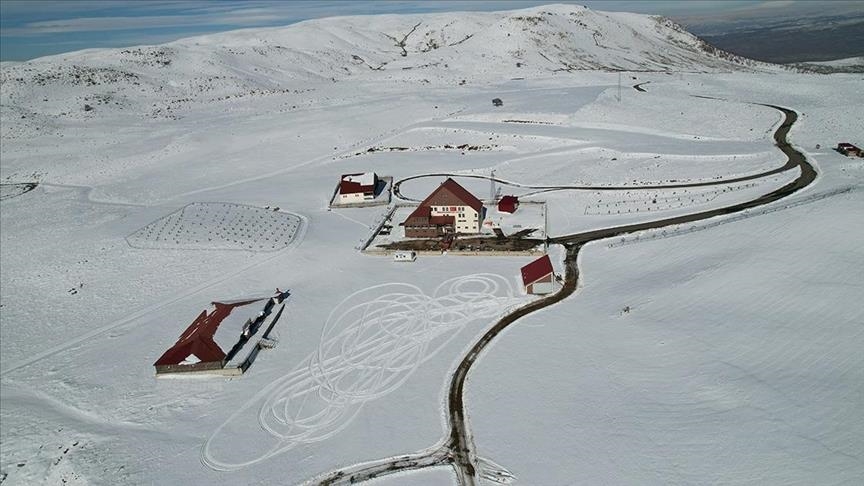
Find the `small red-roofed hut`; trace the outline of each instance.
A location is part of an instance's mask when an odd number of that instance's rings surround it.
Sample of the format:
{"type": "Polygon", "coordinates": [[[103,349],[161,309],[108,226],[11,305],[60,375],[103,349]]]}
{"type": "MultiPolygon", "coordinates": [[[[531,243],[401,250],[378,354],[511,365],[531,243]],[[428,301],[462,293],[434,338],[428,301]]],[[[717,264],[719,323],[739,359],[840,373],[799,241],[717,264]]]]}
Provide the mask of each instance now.
{"type": "Polygon", "coordinates": [[[522,281],[527,293],[532,294],[547,294],[553,292],[554,288],[554,272],[549,255],[545,255],[521,268],[522,281]]]}
{"type": "Polygon", "coordinates": [[[510,195],[506,195],[501,198],[498,204],[498,211],[506,213],[514,213],[517,209],[519,204],[518,197],[510,195]]]}

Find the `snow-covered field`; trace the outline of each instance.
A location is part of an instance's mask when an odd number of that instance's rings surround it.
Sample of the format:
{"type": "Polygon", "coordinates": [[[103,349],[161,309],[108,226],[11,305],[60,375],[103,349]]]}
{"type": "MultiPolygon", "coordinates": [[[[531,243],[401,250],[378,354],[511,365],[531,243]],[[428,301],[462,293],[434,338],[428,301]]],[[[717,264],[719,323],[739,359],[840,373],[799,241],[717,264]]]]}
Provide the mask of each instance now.
{"type": "Polygon", "coordinates": [[[863,297],[859,276],[864,258],[860,245],[862,197],[860,191],[687,235],[610,248],[598,243],[588,246],[581,258],[582,290],[575,298],[524,319],[507,331],[484,358],[468,386],[467,401],[478,451],[503,465],[523,484],[854,484],[861,480],[864,425],[860,412],[864,390],[864,311],[854,303],[863,297]],[[857,237],[841,236],[844,229],[857,237]]]}
{"type": "MultiPolygon", "coordinates": [[[[788,137],[820,172],[815,184],[758,214],[671,237],[589,243],[581,252],[579,289],[572,297],[513,323],[488,346],[467,378],[465,401],[477,455],[513,473],[516,484],[853,484],[864,475],[864,334],[860,275],[864,274],[864,163],[830,150],[839,140],[862,144],[864,84],[859,74],[796,74],[758,63],[737,63],[697,50],[691,37],[648,17],[555,6],[508,13],[332,19],[278,29],[223,34],[134,51],[91,51],[2,66],[2,183],[40,183],[32,190],[3,185],[0,217],[0,478],[4,484],[299,484],[338,468],[429,449],[443,442],[449,377],[472,344],[500,317],[535,298],[524,294],[519,270],[531,257],[422,256],[410,265],[358,252],[386,208],[328,209],[339,175],[371,171],[400,179],[427,174],[496,175],[501,192],[544,203],[550,237],[691,213],[757,198],[795,179],[798,170],[726,185],[725,180],[780,168],[786,160],[771,138],[782,116],[761,102],[793,108],[801,116],[788,137]],[[276,287],[292,293],[274,333],[280,345],[263,353],[242,378],[155,380],[152,364],[210,301],[241,295],[270,295],[276,287]],[[592,69],[642,66],[666,72],[625,72],[619,100],[618,73],[592,69]],[[718,182],[706,188],[650,189],[670,183],[718,182]],[[401,38],[421,20],[402,53],[383,33],[401,38]],[[563,45],[586,46],[579,60],[563,45]],[[590,186],[549,191],[526,186],[590,186]],[[633,38],[642,39],[646,52],[631,51],[633,38]],[[68,80],[93,75],[95,85],[68,80]]],[[[451,484],[457,479],[447,466],[376,479],[371,484],[451,484]]],[[[444,178],[422,177],[402,184],[402,196],[421,200],[444,178]]],[[[487,200],[489,180],[462,178],[466,188],[487,200]]],[[[551,248],[556,271],[563,272],[561,247],[551,248]]]]}

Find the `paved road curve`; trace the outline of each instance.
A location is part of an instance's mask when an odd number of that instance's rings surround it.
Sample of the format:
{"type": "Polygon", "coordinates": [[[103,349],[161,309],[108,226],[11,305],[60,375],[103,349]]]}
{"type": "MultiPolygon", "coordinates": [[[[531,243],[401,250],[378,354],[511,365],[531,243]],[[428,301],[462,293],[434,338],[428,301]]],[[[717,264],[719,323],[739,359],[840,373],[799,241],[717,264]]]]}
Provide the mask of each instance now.
{"type": "Polygon", "coordinates": [[[401,184],[411,180],[432,177],[453,177],[491,180],[501,184],[527,189],[534,189],[533,195],[544,192],[563,190],[617,191],[628,190],[650,190],[704,187],[736,183],[760,179],[773,175],[781,173],[802,165],[794,154],[803,155],[793,149],[790,149],[785,139],[789,129],[797,119],[797,115],[794,111],[772,105],[760,105],[778,109],[786,114],[786,119],[773,136],[778,146],[787,156],[787,162],[782,166],[759,173],[719,180],[689,183],[684,182],[641,186],[637,185],[607,186],[577,185],[536,185],[522,184],[491,176],[474,174],[444,173],[424,174],[407,177],[395,182],[393,186],[393,194],[403,200],[419,202],[419,200],[406,197],[401,192],[401,184]]]}
{"type": "MultiPolygon", "coordinates": [[[[780,188],[752,200],[716,209],[675,217],[550,238],[550,243],[563,245],[566,249],[564,286],[559,292],[532,302],[501,319],[478,340],[462,360],[452,375],[448,396],[448,417],[449,431],[443,444],[418,453],[353,466],[321,476],[312,483],[321,485],[352,484],[397,472],[453,464],[459,484],[463,486],[472,486],[477,484],[480,473],[464,405],[464,387],[469,371],[485,349],[502,330],[526,315],[559,302],[573,294],[577,287],[579,272],[577,260],[580,249],[586,243],[638,231],[697,221],[738,212],[771,203],[794,193],[810,185],[817,177],[816,171],[803,154],[791,147],[786,139],[791,126],[797,121],[797,113],[792,110],[772,105],[764,105],[778,110],[785,114],[785,119],[773,136],[777,146],[788,158],[784,166],[761,174],[723,181],[682,185],[641,187],[647,189],[725,184],[764,177],[795,168],[800,169],[800,175],[796,180],[780,188]]],[[[578,187],[580,189],[603,189],[608,190],[613,188],[578,187]]],[[[576,189],[577,187],[554,187],[558,189],[576,189]]],[[[410,178],[398,182],[393,188],[398,193],[398,184],[410,178]]],[[[628,186],[617,189],[635,189],[628,186]]]]}
{"type": "Polygon", "coordinates": [[[578,252],[585,243],[638,231],[697,221],[741,211],[770,203],[787,196],[811,184],[817,176],[815,169],[806,160],[805,156],[790,146],[786,139],[789,130],[797,119],[797,113],[788,109],[771,105],[764,105],[777,109],[785,114],[785,119],[774,135],[775,142],[788,159],[784,170],[799,167],[801,173],[795,181],[756,199],[717,209],[687,215],[552,238],[550,242],[564,245],[567,250],[565,260],[565,284],[561,291],[553,295],[536,301],[503,318],[480,339],[463,359],[453,376],[448,397],[448,406],[450,430],[450,444],[457,475],[462,485],[475,485],[477,476],[477,461],[465,415],[464,400],[464,384],[471,367],[488,344],[505,328],[523,316],[558,302],[569,296],[575,291],[579,273],[577,261],[578,252]]]}

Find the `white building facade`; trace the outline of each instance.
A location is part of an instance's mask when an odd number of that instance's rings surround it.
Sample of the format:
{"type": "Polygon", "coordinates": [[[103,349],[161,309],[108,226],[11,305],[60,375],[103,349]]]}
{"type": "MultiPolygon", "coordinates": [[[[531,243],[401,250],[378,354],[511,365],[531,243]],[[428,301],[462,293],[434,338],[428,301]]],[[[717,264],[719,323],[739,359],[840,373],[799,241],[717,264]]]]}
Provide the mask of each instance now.
{"type": "Polygon", "coordinates": [[[454,228],[457,233],[480,233],[482,223],[479,212],[472,207],[467,205],[459,205],[455,206],[431,206],[431,217],[442,216],[454,217],[454,228]]]}

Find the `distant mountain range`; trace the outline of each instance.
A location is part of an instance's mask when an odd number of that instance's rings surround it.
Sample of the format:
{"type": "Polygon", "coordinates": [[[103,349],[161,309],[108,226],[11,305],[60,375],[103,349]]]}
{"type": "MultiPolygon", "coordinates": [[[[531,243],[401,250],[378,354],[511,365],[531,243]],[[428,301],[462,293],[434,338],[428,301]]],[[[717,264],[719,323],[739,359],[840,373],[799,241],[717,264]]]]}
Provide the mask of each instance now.
{"type": "Polygon", "coordinates": [[[782,63],[828,61],[837,59],[864,56],[864,12],[839,15],[830,14],[830,1],[825,4],[827,14],[823,15],[794,18],[760,18],[754,21],[738,21],[734,22],[692,26],[691,30],[713,45],[746,57],[774,63],[782,63]]]}

